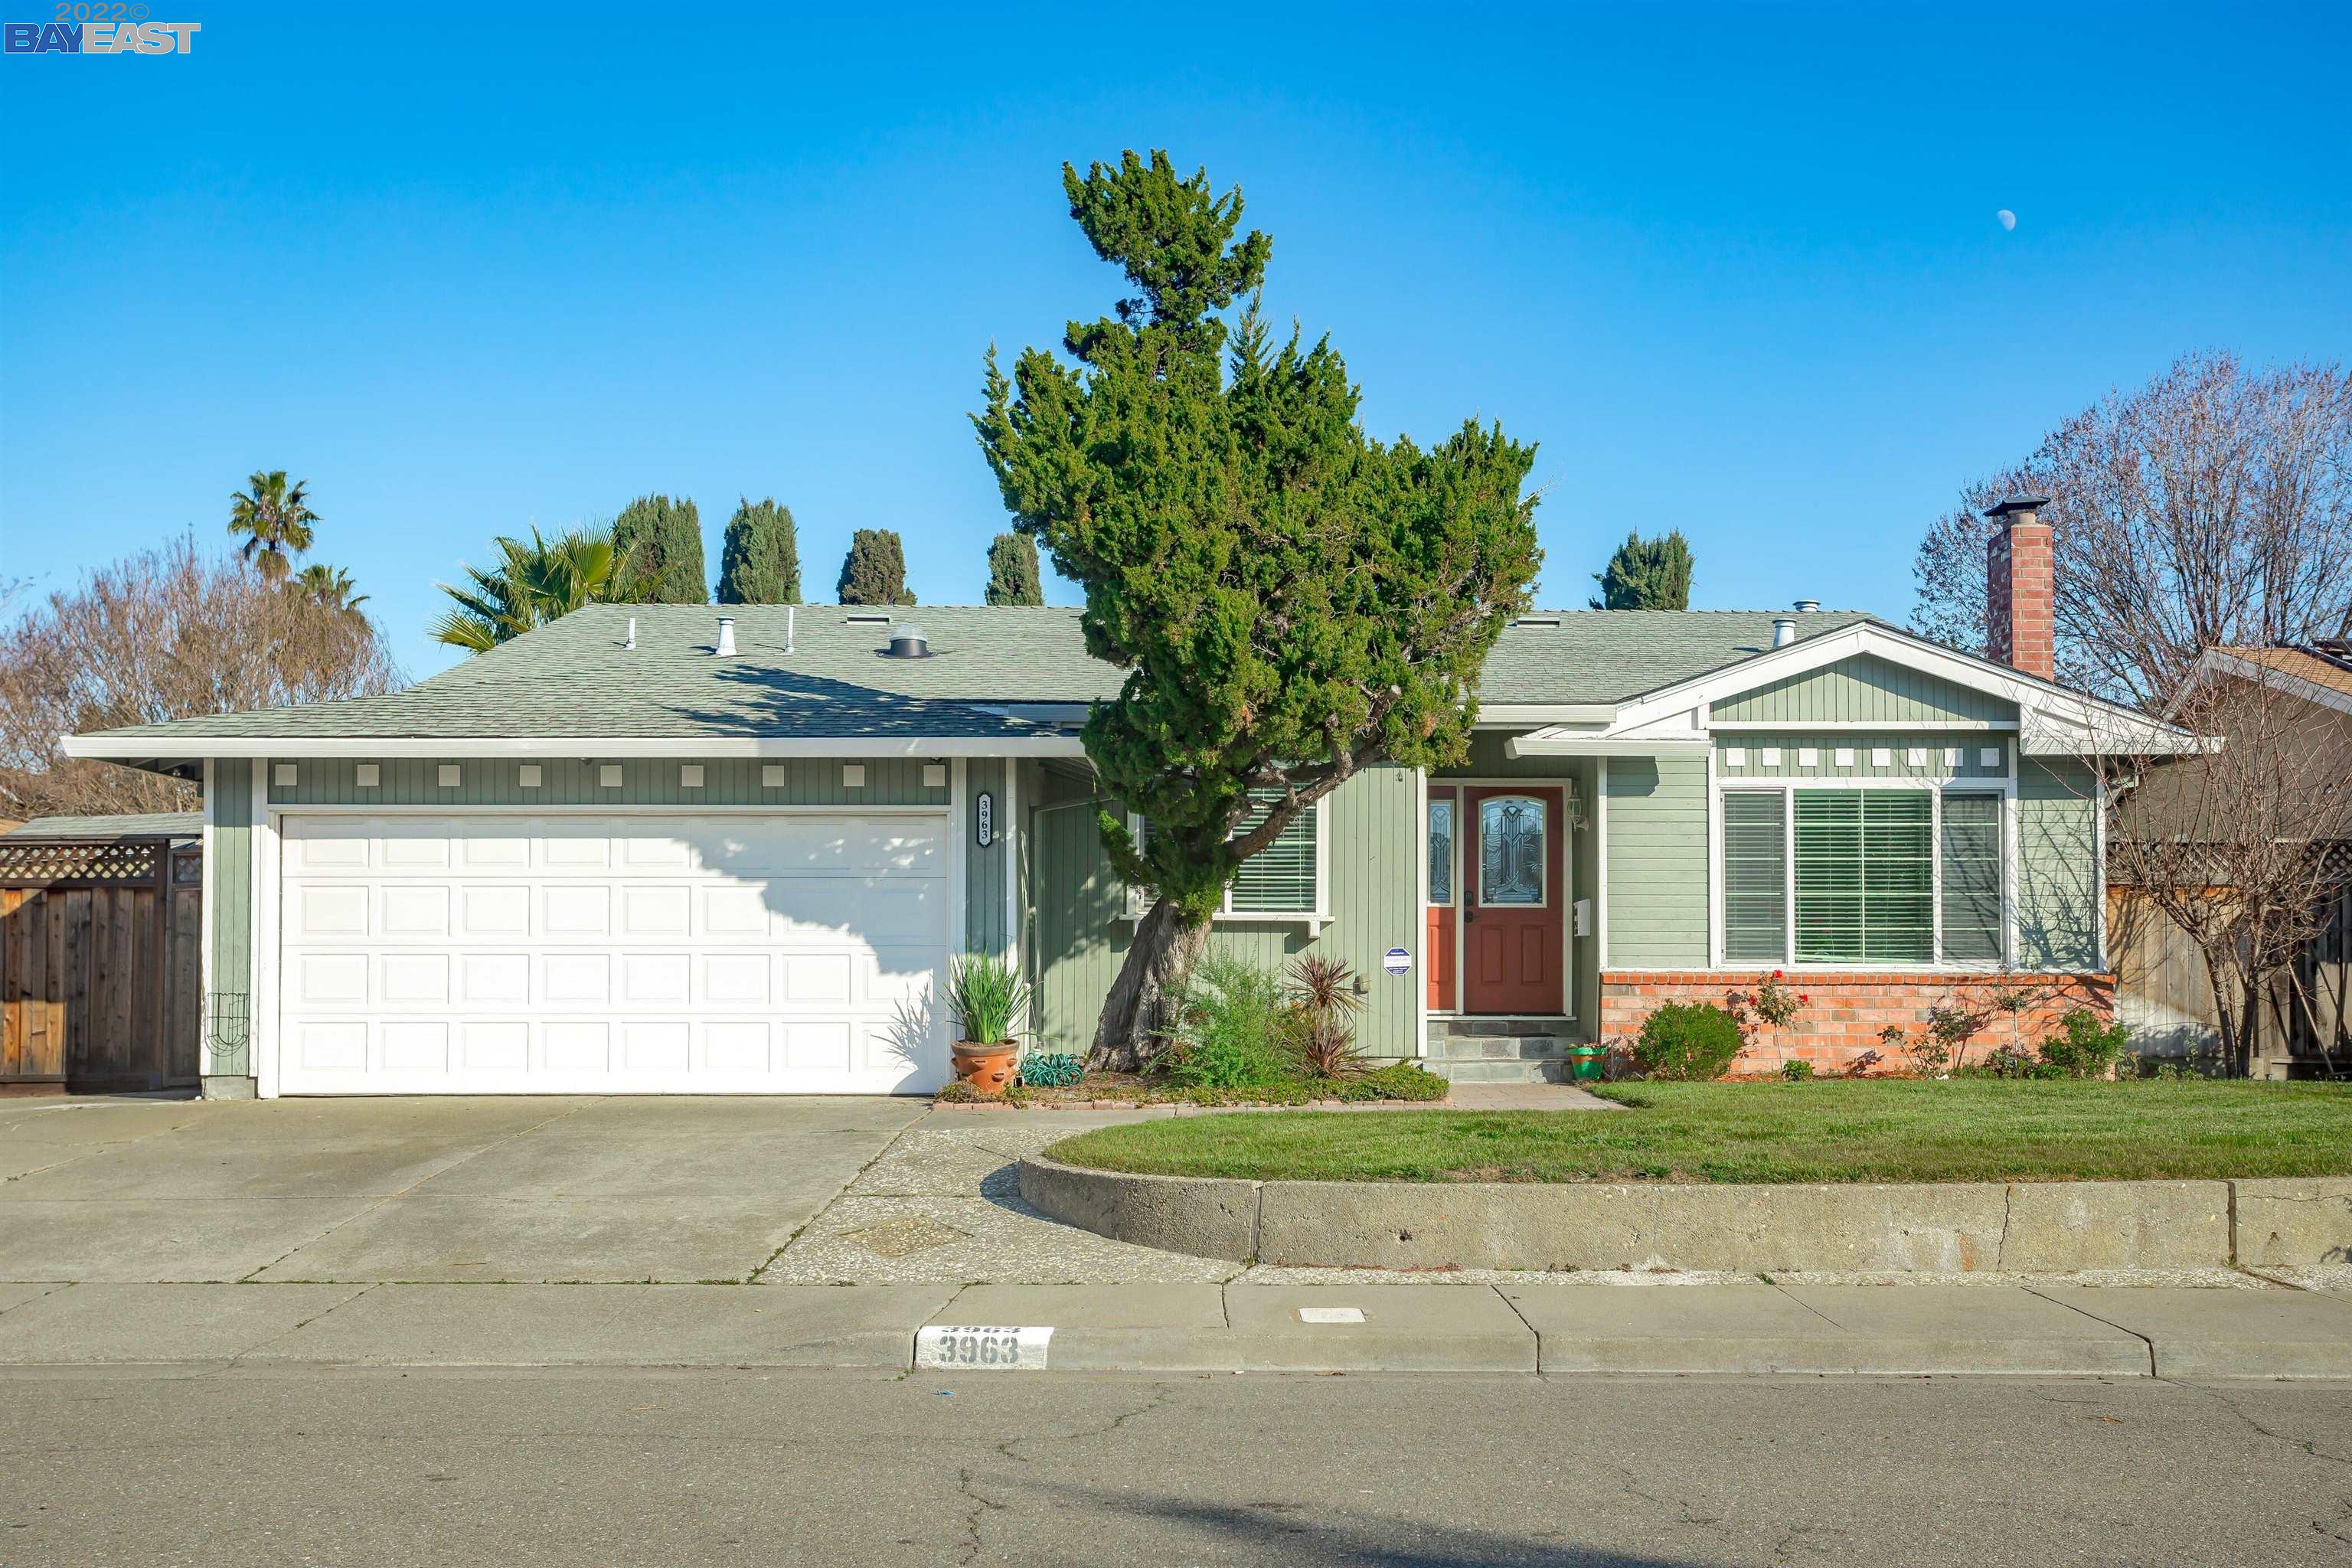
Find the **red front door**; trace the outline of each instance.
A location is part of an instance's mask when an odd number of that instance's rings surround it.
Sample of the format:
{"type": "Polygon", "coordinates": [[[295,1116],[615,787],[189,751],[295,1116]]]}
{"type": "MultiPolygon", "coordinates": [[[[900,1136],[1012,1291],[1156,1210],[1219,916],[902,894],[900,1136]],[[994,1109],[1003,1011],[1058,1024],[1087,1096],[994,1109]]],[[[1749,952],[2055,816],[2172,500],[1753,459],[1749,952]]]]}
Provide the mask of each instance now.
{"type": "Polygon", "coordinates": [[[1465,787],[1462,807],[1463,1010],[1471,1014],[1555,1016],[1564,1011],[1561,795],[1559,787],[1465,787]]]}

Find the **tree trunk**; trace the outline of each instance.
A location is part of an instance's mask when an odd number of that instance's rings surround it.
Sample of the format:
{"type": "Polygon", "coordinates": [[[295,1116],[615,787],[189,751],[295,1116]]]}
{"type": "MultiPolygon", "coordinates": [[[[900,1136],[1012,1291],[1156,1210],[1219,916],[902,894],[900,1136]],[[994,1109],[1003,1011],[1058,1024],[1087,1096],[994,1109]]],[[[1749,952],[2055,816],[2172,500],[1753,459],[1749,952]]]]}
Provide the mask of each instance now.
{"type": "Polygon", "coordinates": [[[1103,1006],[1087,1065],[1097,1070],[1134,1071],[1145,1067],[1165,1044],[1165,997],[1183,984],[1204,949],[1209,932],[1208,923],[1184,927],[1174,906],[1164,899],[1156,900],[1137,925],[1134,940],[1103,1006]]]}

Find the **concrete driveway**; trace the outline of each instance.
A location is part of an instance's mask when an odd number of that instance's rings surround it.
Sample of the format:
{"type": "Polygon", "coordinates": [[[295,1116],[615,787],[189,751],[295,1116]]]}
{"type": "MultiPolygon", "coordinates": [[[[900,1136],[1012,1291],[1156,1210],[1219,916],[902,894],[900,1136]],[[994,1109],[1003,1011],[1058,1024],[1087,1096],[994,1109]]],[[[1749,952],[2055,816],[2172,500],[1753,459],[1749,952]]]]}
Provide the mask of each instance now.
{"type": "Polygon", "coordinates": [[[0,1100],[0,1282],[327,1281],[739,1282],[756,1279],[786,1243],[925,1109],[924,1102],[870,1098],[412,1099],[221,1101],[0,1100]]]}

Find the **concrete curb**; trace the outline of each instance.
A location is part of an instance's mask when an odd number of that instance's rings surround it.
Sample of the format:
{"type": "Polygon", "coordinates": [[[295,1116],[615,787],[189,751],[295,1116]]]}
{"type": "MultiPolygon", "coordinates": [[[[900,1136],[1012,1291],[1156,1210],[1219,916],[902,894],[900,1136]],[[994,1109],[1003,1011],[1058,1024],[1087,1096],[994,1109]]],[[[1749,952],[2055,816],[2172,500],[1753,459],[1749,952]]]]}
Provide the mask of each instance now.
{"type": "Polygon", "coordinates": [[[1649,1267],[1734,1272],[2018,1271],[2235,1267],[2242,1261],[2276,1267],[2339,1262],[2352,1256],[2352,1180],[1778,1185],[1555,1184],[1255,1182],[1131,1174],[1079,1168],[1035,1155],[1019,1164],[1021,1195],[1053,1218],[1119,1240],[1200,1257],[1279,1266],[1558,1270],[1649,1267]]]}

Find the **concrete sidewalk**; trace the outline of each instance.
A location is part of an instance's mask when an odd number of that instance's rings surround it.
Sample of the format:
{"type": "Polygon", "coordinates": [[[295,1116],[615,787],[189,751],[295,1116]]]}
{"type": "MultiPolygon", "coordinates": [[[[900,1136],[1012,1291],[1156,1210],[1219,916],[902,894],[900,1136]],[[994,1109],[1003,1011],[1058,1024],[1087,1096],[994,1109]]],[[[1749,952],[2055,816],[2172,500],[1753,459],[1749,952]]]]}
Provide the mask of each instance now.
{"type": "Polygon", "coordinates": [[[1132,1373],[1349,1373],[2010,1374],[2189,1377],[2352,1378],[2352,1289],[2202,1289],[2069,1285],[1785,1285],[1765,1282],[1613,1288],[1587,1284],[1278,1283],[855,1286],[83,1283],[0,1286],[0,1365],[746,1366],[909,1369],[927,1325],[1029,1328],[1045,1370],[1132,1373]]]}

